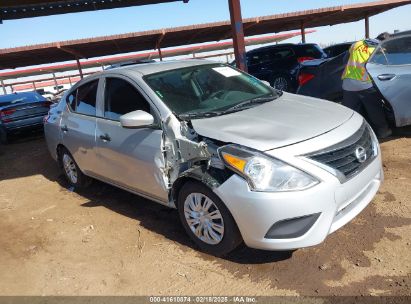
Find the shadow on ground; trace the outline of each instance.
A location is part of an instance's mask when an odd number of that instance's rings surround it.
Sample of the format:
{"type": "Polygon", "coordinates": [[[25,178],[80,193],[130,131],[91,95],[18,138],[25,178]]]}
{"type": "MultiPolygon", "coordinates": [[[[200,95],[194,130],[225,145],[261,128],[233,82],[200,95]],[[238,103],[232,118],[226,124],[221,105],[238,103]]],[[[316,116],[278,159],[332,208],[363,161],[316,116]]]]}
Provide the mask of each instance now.
{"type": "MultiPolygon", "coordinates": [[[[337,287],[331,287],[326,283],[330,281],[338,282],[342,280],[346,271],[341,262],[345,261],[354,268],[365,269],[371,266],[371,259],[364,253],[372,251],[377,243],[384,239],[392,241],[401,240],[398,235],[388,232],[387,228],[393,228],[411,225],[411,219],[399,216],[389,216],[377,213],[375,206],[371,204],[353,221],[340,230],[330,235],[324,243],[314,247],[290,252],[270,252],[250,249],[243,246],[225,258],[216,258],[199,252],[195,253],[199,258],[207,260],[228,271],[234,276],[240,278],[246,277],[255,282],[263,282],[278,289],[294,290],[303,295],[336,295],[367,294],[368,288],[385,290],[390,294],[409,292],[410,278],[408,274],[391,278],[375,276],[371,276],[358,283],[349,282],[337,287]]],[[[87,208],[103,206],[115,212],[136,220],[145,228],[180,244],[183,251],[196,246],[190,241],[179,222],[177,212],[145,199],[103,183],[95,181],[87,191],[77,192],[89,201],[81,206],[87,208]]],[[[70,191],[66,182],[48,152],[44,140],[40,137],[28,137],[21,142],[17,141],[5,147],[0,153],[0,180],[10,179],[40,174],[52,181],[56,181],[62,187],[61,191],[70,191]]],[[[382,202],[389,204],[395,202],[395,194],[380,193],[382,202]]],[[[404,163],[400,166],[405,169],[410,164],[404,163]]]]}

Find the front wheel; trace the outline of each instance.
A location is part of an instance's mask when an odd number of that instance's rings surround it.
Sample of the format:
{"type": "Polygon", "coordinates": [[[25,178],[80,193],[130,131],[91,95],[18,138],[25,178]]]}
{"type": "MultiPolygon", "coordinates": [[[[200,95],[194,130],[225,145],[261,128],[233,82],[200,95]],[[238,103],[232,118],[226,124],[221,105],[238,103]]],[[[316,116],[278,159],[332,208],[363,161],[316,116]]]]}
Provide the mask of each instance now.
{"type": "Polygon", "coordinates": [[[206,252],[218,256],[223,256],[230,252],[240,245],[242,241],[241,235],[235,222],[228,209],[215,193],[203,184],[198,182],[190,181],[183,186],[179,194],[177,206],[181,222],[188,234],[201,249],[206,252]]]}
{"type": "Polygon", "coordinates": [[[63,169],[64,174],[67,180],[71,186],[81,189],[86,187],[90,184],[91,180],[90,178],[83,174],[75,161],[73,157],[70,153],[66,148],[61,148],[59,158],[60,164],[63,169]]]}

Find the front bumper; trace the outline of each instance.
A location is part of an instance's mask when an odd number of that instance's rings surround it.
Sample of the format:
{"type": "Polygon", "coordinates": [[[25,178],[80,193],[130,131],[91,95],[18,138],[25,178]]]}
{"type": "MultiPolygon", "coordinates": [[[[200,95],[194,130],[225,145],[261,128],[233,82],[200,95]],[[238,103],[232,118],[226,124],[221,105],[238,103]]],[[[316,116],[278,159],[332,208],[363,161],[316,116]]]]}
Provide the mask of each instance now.
{"type": "Polygon", "coordinates": [[[270,250],[288,250],[311,246],[321,243],[327,236],[349,222],[367,206],[375,195],[383,179],[383,174],[380,152],[375,159],[361,172],[350,180],[341,185],[337,178],[331,174],[322,172],[322,182],[314,187],[304,191],[276,193],[254,192],[250,190],[246,181],[238,175],[234,175],[219,187],[214,190],[227,206],[234,218],[242,235],[244,241],[249,247],[270,250]],[[303,235],[291,238],[266,238],[267,233],[274,223],[320,213],[315,221],[303,235]]]}

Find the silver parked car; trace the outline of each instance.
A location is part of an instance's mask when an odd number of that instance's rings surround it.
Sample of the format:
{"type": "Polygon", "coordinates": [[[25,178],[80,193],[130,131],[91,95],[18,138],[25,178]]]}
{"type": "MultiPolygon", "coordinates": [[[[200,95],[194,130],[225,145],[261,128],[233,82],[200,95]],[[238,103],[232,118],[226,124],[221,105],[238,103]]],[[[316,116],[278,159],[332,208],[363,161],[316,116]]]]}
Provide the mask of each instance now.
{"type": "Polygon", "coordinates": [[[243,241],[250,247],[271,250],[287,250],[319,244],[330,234],[351,220],[367,206],[377,192],[383,178],[379,145],[372,130],[360,115],[345,107],[326,101],[277,91],[251,76],[229,66],[204,60],[185,60],[123,67],[107,70],[84,79],[67,91],[57,106],[51,109],[45,123],[45,132],[49,150],[61,166],[70,184],[76,187],[86,187],[91,177],[106,182],[178,210],[179,216],[186,231],[202,250],[217,255],[223,255],[233,250],[243,241]]]}
{"type": "Polygon", "coordinates": [[[381,43],[367,63],[366,67],[373,81],[375,86],[383,96],[389,111],[392,111],[391,119],[396,127],[401,127],[411,125],[411,104],[410,106],[411,93],[411,34],[403,32],[396,35],[392,38],[381,43]]]}

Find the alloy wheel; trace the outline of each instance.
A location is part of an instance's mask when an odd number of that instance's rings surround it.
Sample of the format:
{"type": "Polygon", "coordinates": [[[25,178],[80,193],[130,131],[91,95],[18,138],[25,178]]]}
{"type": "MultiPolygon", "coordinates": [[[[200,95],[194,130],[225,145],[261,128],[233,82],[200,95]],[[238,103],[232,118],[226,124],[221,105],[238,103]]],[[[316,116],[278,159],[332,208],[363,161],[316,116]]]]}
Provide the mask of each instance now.
{"type": "Polygon", "coordinates": [[[62,161],[65,172],[71,183],[76,184],[78,180],[78,178],[77,169],[74,161],[69,155],[65,153],[63,156],[62,161]]]}
{"type": "Polygon", "coordinates": [[[222,215],[216,204],[208,197],[201,193],[190,193],[184,201],[184,211],[185,219],[189,227],[196,237],[207,244],[214,245],[220,243],[224,235],[224,223],[222,215]]]}
{"type": "Polygon", "coordinates": [[[273,82],[273,87],[277,89],[282,91],[286,91],[288,88],[288,82],[286,78],[284,77],[276,77],[273,82]]]}

